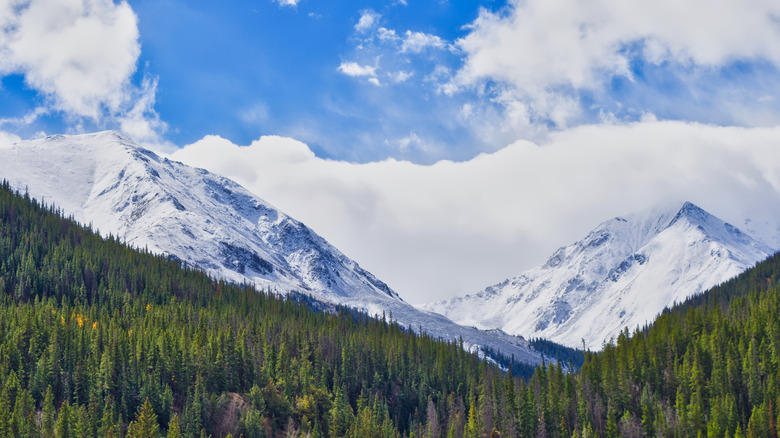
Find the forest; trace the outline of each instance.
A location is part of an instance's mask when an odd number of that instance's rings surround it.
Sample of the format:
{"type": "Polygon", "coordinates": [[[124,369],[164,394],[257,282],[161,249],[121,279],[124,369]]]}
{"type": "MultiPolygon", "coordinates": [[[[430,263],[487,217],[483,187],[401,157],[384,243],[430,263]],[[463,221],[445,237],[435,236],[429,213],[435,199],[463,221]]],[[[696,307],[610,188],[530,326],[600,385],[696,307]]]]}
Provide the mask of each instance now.
{"type": "MultiPolygon", "coordinates": [[[[549,363],[529,373],[517,373],[480,360],[456,342],[444,342],[345,308],[330,312],[313,310],[304,299],[287,299],[242,285],[223,283],[175,260],[130,248],[111,235],[104,237],[2,183],[0,187],[0,437],[538,437],[645,436],[776,437],[780,414],[780,297],[778,290],[780,256],[776,255],[730,281],[661,314],[653,324],[631,334],[627,330],[600,351],[568,355],[568,360],[583,363],[576,373],[557,363],[549,363]]],[[[540,349],[559,350],[542,340],[534,340],[540,349]]]]}

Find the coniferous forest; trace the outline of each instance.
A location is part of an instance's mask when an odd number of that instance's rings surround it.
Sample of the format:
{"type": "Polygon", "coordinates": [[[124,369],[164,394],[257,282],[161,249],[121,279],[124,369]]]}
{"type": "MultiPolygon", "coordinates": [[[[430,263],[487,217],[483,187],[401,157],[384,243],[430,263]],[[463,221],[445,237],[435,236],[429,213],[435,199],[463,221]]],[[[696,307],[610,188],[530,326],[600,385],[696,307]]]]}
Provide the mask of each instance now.
{"type": "MultiPolygon", "coordinates": [[[[566,373],[557,363],[537,368],[530,377],[517,377],[464,351],[460,345],[422,336],[391,323],[343,309],[333,313],[311,310],[304,300],[285,299],[244,286],[219,282],[174,260],[129,248],[112,236],[103,238],[24,195],[15,194],[5,182],[0,189],[0,437],[239,437],[541,437],[642,436],[777,437],[780,424],[780,256],[775,256],[731,281],[663,313],[655,323],[629,336],[628,330],[598,353],[587,352],[578,373],[566,373]]],[[[538,339],[540,347],[557,350],[538,339]]]]}

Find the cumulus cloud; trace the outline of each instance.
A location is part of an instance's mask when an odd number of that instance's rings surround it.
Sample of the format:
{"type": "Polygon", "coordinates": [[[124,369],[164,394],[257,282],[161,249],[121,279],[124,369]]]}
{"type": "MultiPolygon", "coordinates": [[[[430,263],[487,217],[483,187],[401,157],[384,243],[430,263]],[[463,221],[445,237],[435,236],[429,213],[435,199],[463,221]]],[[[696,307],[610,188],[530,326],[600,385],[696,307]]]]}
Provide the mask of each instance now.
{"type": "Polygon", "coordinates": [[[351,77],[362,77],[366,78],[368,82],[376,86],[381,86],[382,84],[377,75],[376,67],[366,65],[362,65],[356,62],[342,62],[338,69],[342,73],[351,77]]]}
{"type": "Polygon", "coordinates": [[[543,144],[520,140],[494,153],[480,155],[466,162],[443,161],[427,166],[392,160],[360,164],[317,158],[305,144],[287,138],[263,137],[248,146],[237,146],[220,137],[207,137],[174,153],[173,158],[229,176],[288,213],[311,226],[339,248],[386,281],[410,302],[422,302],[474,291],[540,263],[558,247],[577,240],[603,220],[672,200],[689,200],[740,227],[749,216],[763,236],[772,237],[772,244],[780,247],[780,231],[774,218],[780,207],[780,128],[737,128],[651,120],[625,125],[600,125],[584,126],[552,134],[543,144]]]}
{"type": "Polygon", "coordinates": [[[407,30],[405,33],[401,46],[401,53],[420,53],[429,48],[438,49],[443,49],[449,46],[448,44],[438,36],[426,33],[407,30]]]}
{"type": "Polygon", "coordinates": [[[392,29],[388,29],[384,27],[380,27],[377,31],[377,35],[380,40],[385,41],[397,41],[401,39],[398,37],[396,32],[392,29]]]}
{"type": "Polygon", "coordinates": [[[373,10],[362,10],[353,35],[354,51],[349,57],[359,61],[342,62],[338,70],[344,74],[354,77],[365,77],[369,83],[378,86],[385,84],[397,84],[405,82],[415,76],[415,69],[425,66],[428,70],[431,64],[437,65],[444,58],[454,59],[456,51],[450,43],[436,35],[423,32],[407,30],[399,36],[396,30],[376,25],[382,16],[373,10]],[[374,66],[360,64],[366,60],[372,60],[374,66]]]}
{"type": "Polygon", "coordinates": [[[47,103],[19,121],[26,123],[37,117],[52,111],[62,112],[80,125],[79,119],[89,119],[100,124],[107,119],[113,120],[126,132],[142,141],[158,138],[165,126],[153,110],[156,87],[156,79],[147,77],[139,87],[131,83],[140,51],[139,34],[136,15],[126,1],[115,3],[111,0],[13,0],[3,2],[0,8],[0,75],[23,74],[26,85],[43,95],[47,103]]]}
{"type": "Polygon", "coordinates": [[[24,75],[27,85],[49,96],[55,109],[79,116],[98,118],[104,108],[116,112],[125,101],[129,78],[135,71],[140,49],[136,15],[126,2],[115,4],[109,0],[66,1],[59,0],[5,1],[5,10],[0,16],[0,73],[5,74],[18,73],[24,75]]]}
{"type": "Polygon", "coordinates": [[[369,66],[361,65],[356,62],[345,62],[340,64],[338,70],[344,74],[350,76],[356,77],[367,76],[372,77],[376,76],[376,71],[375,67],[369,66]]]}
{"type": "Polygon", "coordinates": [[[634,80],[630,66],[632,61],[637,59],[652,65],[667,65],[670,71],[675,67],[685,72],[698,68],[719,68],[734,62],[749,60],[766,61],[780,67],[780,29],[777,18],[780,14],[780,4],[771,0],[754,0],[748,3],[731,0],[709,1],[699,0],[683,2],[674,0],[640,1],[598,0],[590,2],[576,2],[568,0],[511,0],[507,8],[498,12],[483,10],[470,26],[468,35],[457,41],[456,46],[465,54],[464,63],[451,83],[455,87],[482,87],[493,82],[509,88],[515,100],[524,101],[540,118],[559,112],[559,122],[575,120],[579,111],[571,112],[571,99],[577,100],[579,91],[600,89],[614,77],[634,80]]]}
{"type": "Polygon", "coordinates": [[[355,30],[359,32],[365,32],[373,28],[377,21],[381,16],[375,12],[371,10],[362,11],[358,22],[355,26],[355,30]]]}
{"type": "Polygon", "coordinates": [[[411,148],[415,148],[423,150],[427,150],[427,145],[425,141],[421,138],[414,132],[410,132],[409,135],[402,138],[398,141],[398,146],[401,151],[405,152],[411,148]]]}
{"type": "Polygon", "coordinates": [[[273,0],[278,4],[283,7],[297,7],[298,3],[300,3],[300,0],[273,0]]]}

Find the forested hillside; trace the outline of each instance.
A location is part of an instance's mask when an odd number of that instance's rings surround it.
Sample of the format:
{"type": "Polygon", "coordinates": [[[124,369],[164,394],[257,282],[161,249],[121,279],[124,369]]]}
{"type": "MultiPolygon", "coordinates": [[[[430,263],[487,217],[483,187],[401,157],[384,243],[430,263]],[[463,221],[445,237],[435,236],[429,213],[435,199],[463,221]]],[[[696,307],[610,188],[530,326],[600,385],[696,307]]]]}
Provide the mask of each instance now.
{"type": "Polygon", "coordinates": [[[660,435],[665,436],[724,436],[777,437],[780,419],[780,292],[777,287],[780,276],[780,254],[776,254],[738,277],[663,313],[652,325],[629,338],[626,331],[617,340],[617,346],[609,345],[600,354],[588,354],[579,379],[579,393],[587,399],[580,411],[596,430],[613,437],[618,431],[624,436],[660,435]]]}
{"type": "Polygon", "coordinates": [[[165,433],[169,436],[227,436],[294,436],[298,433],[314,436],[390,437],[409,434],[440,413],[441,428],[464,429],[467,405],[485,379],[510,382],[504,375],[455,344],[435,341],[379,320],[344,311],[334,315],[309,310],[307,306],[235,285],[217,282],[174,261],[132,250],[109,236],[106,240],[3,186],[0,190],[0,388],[0,436],[146,436],[165,433]]]}
{"type": "Polygon", "coordinates": [[[538,368],[530,379],[514,378],[455,345],[434,340],[386,322],[343,310],[335,314],[313,311],[304,303],[213,280],[174,261],[130,249],[110,236],[105,239],[27,198],[13,193],[5,183],[0,192],[0,437],[207,436],[417,437],[725,436],[776,437],[780,411],[780,256],[775,256],[729,282],[662,315],[653,325],[630,337],[627,331],[600,353],[587,353],[580,374],[567,374],[556,364],[538,368]]]}

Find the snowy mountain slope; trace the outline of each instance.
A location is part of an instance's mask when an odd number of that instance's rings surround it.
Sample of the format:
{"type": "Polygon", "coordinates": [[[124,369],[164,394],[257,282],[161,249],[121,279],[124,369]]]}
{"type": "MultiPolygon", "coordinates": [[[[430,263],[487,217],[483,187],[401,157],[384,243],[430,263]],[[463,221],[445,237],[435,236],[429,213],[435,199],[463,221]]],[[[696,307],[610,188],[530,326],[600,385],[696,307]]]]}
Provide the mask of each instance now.
{"type": "Polygon", "coordinates": [[[136,145],[129,139],[114,131],[78,136],[56,136],[20,143],[9,148],[0,148],[0,177],[8,180],[14,186],[47,203],[54,204],[79,221],[91,224],[105,234],[112,233],[132,245],[172,256],[203,269],[214,276],[238,282],[246,281],[283,293],[294,289],[326,302],[358,308],[375,315],[387,314],[404,326],[421,327],[431,335],[453,340],[462,337],[466,346],[488,346],[529,363],[540,363],[541,355],[531,351],[527,340],[498,332],[487,333],[468,327],[462,327],[439,315],[419,310],[404,302],[393,290],[339,251],[303,224],[286,215],[229,179],[161,157],[136,145]]]}
{"type": "Polygon", "coordinates": [[[649,322],[664,308],[726,280],[738,274],[773,252],[770,248],[687,201],[669,208],[657,209],[604,222],[580,241],[558,250],[542,265],[475,294],[421,306],[427,310],[438,312],[459,323],[486,329],[499,328],[509,333],[532,337],[543,337],[571,347],[582,347],[583,339],[588,348],[600,349],[603,342],[615,337],[627,326],[630,330],[649,322]]]}

